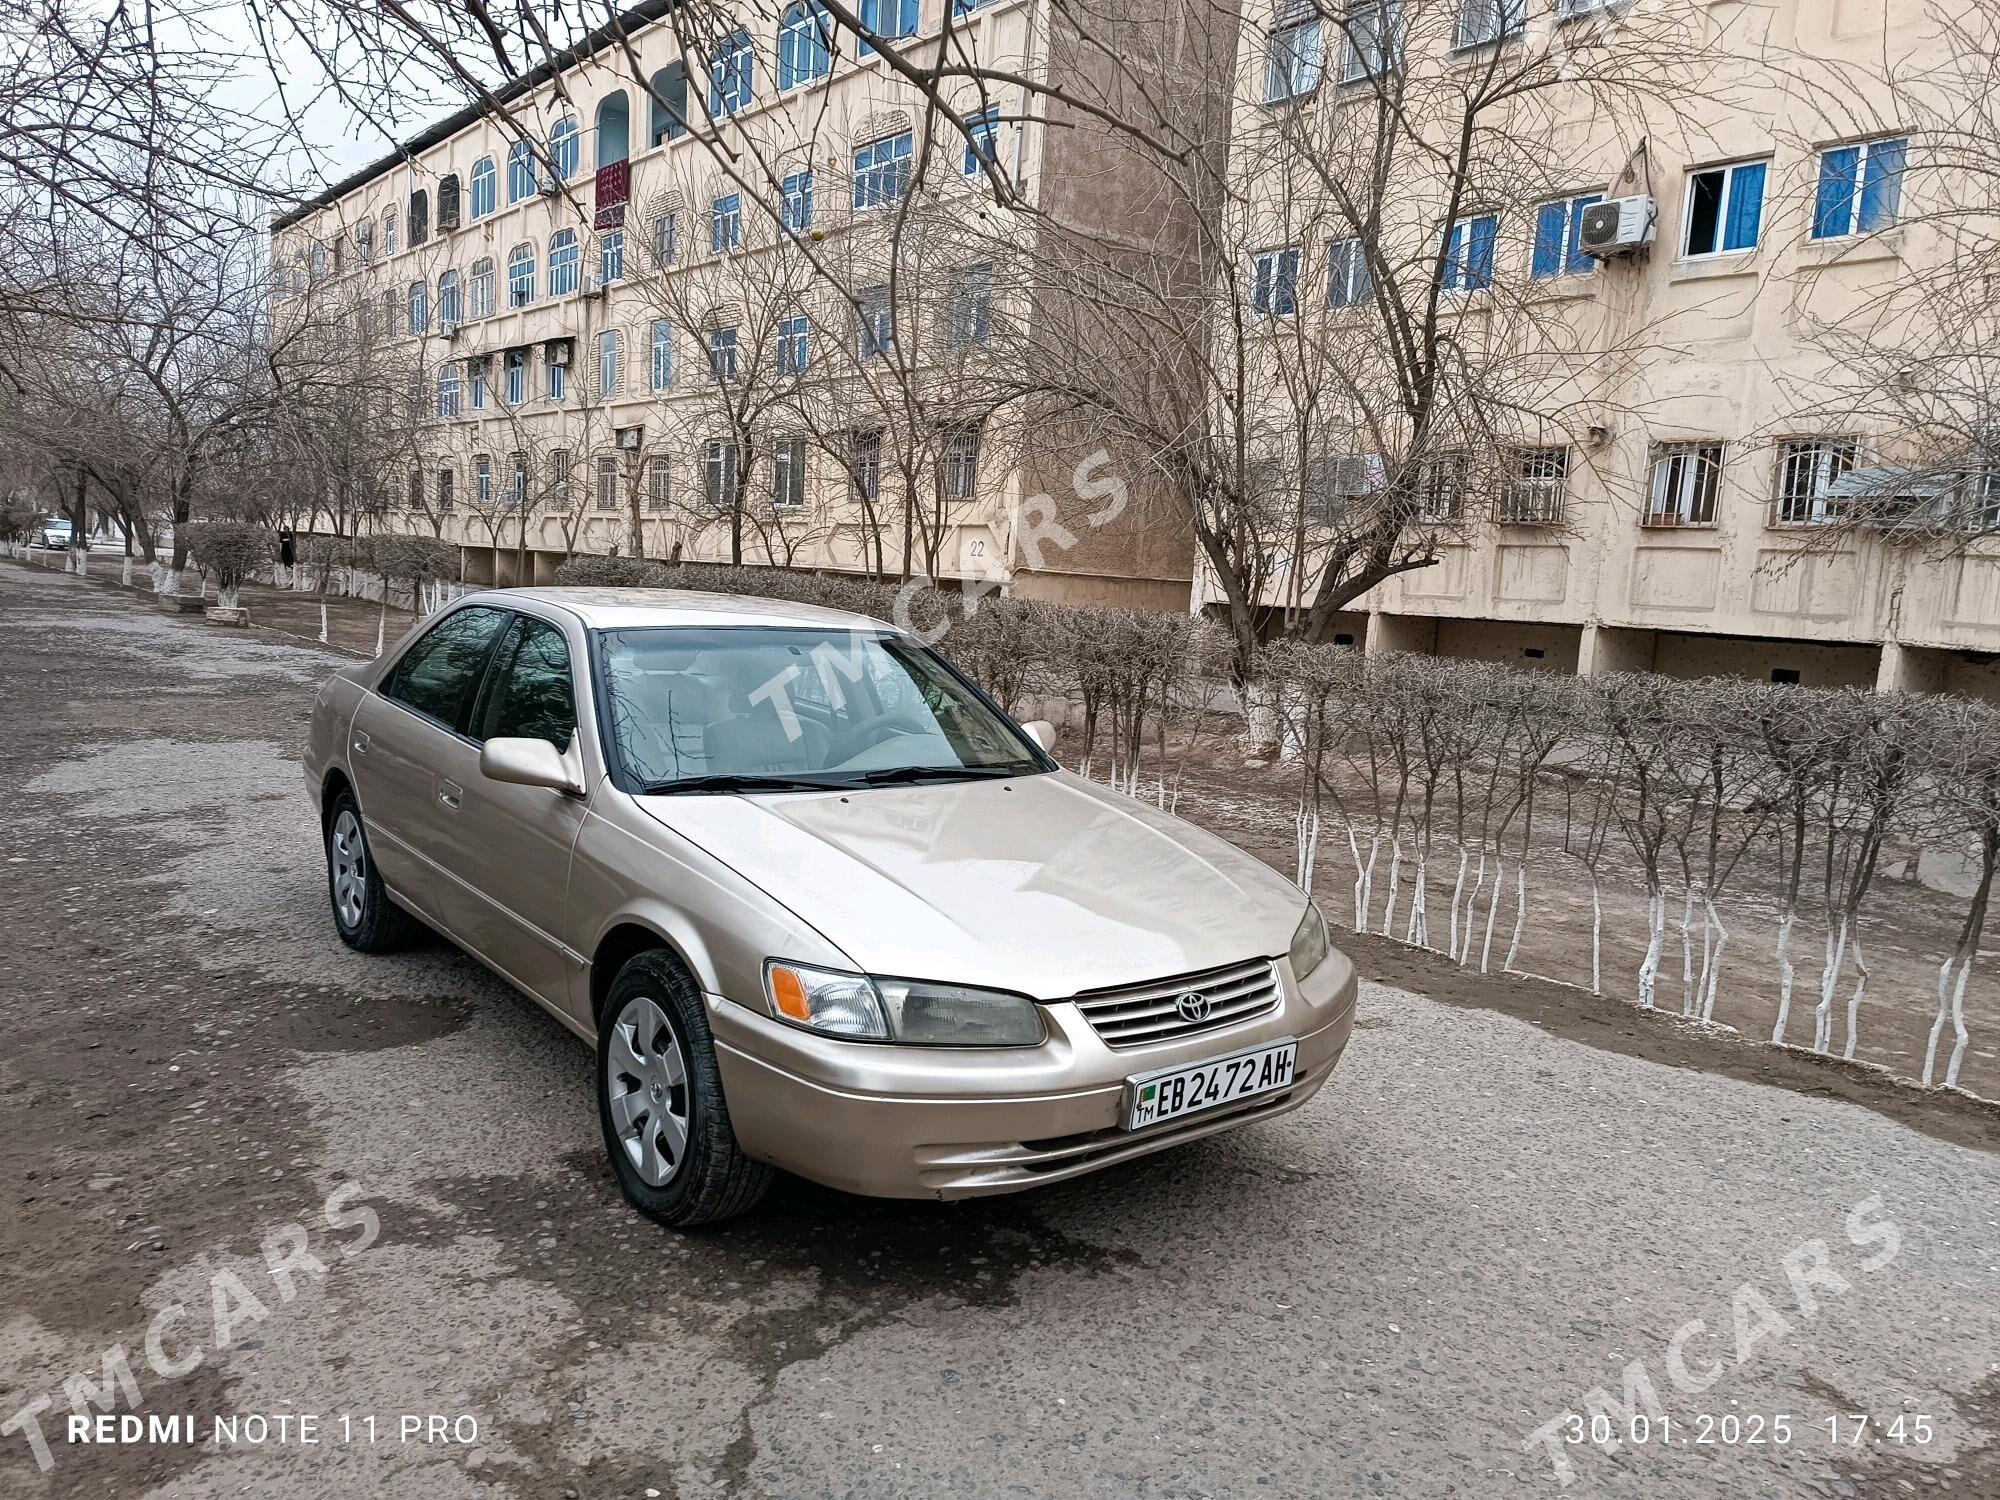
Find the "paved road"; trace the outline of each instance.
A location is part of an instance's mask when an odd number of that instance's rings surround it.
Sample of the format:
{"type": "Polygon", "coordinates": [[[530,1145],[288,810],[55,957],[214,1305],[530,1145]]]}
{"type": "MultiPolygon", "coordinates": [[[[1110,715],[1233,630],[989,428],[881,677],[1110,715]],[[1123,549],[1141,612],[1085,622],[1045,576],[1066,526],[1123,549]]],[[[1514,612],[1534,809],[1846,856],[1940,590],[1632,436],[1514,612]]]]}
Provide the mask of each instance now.
{"type": "Polygon", "coordinates": [[[336,944],[295,759],[311,688],[335,658],[276,638],[161,617],[96,586],[0,563],[0,993],[8,1038],[0,1062],[0,1421],[36,1401],[54,1467],[38,1468],[19,1420],[0,1440],[0,1494],[84,1496],[1259,1496],[2000,1494],[2000,1171],[1988,1151],[1938,1140],[1853,1104],[1597,1050],[1508,1018],[1370,985],[1355,1042],[1335,1082],[1307,1111],[1094,1180],[982,1205],[878,1205],[788,1183],[751,1220],[696,1237],[661,1232],[625,1209],[600,1161],[584,1051],[552,1023],[446,949],[369,961],[336,944]],[[1615,1397],[1635,1360],[1671,1418],[1669,1442],[1564,1450],[1570,1485],[1530,1434],[1603,1385],[1615,1397]],[[200,1441],[71,1446],[63,1382],[101,1382],[110,1346],[124,1347],[147,1413],[191,1415],[200,1441]],[[1883,1424],[1851,1448],[1849,1411],[1883,1424]]]}

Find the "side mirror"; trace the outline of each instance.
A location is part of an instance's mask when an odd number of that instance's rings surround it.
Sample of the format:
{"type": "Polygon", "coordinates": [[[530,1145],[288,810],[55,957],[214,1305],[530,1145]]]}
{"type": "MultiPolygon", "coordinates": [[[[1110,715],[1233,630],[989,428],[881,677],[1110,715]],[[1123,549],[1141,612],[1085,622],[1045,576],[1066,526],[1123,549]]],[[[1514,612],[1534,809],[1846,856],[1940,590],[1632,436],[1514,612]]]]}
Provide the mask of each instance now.
{"type": "Polygon", "coordinates": [[[573,733],[568,752],[558,752],[548,741],[538,738],[496,738],[487,740],[481,747],[480,770],[485,777],[498,782],[546,788],[573,795],[581,795],[583,788],[580,767],[575,759],[578,742],[573,733]]]}
{"type": "Polygon", "coordinates": [[[1056,727],[1048,720],[1034,720],[1021,725],[1025,733],[1045,752],[1053,752],[1056,742],[1056,727]]]}

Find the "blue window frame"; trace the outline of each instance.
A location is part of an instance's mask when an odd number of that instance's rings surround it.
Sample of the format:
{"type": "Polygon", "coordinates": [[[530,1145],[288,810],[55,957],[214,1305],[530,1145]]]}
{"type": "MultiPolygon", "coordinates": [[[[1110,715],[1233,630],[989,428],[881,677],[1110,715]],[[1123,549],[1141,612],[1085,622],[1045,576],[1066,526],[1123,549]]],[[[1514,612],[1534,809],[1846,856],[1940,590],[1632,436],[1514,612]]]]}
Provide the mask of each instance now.
{"type": "Polygon", "coordinates": [[[1602,195],[1593,193],[1543,204],[1538,209],[1531,275],[1539,281],[1569,276],[1590,275],[1597,263],[1581,247],[1581,232],[1584,213],[1590,207],[1602,201],[1602,195]]]}
{"type": "Polygon", "coordinates": [[[455,271],[444,271],[438,279],[436,306],[438,320],[441,331],[449,331],[463,322],[463,300],[459,274],[455,271]]]}
{"type": "Polygon", "coordinates": [[[575,230],[561,229],[551,236],[549,247],[548,290],[550,296],[560,296],[577,292],[580,282],[580,248],[575,230]]]}
{"type": "Polygon", "coordinates": [[[673,332],[671,322],[663,318],[652,321],[650,344],[650,384],[653,391],[664,391],[672,386],[673,332]]]}
{"type": "Polygon", "coordinates": [[[467,377],[469,406],[475,410],[484,410],[487,404],[488,384],[487,364],[484,358],[475,357],[467,361],[467,377]]]}
{"type": "Polygon", "coordinates": [[[602,283],[608,284],[622,279],[624,270],[625,236],[623,230],[610,230],[600,235],[599,246],[600,275],[602,283]]]}
{"type": "Polygon", "coordinates": [[[506,350],[503,360],[504,401],[511,407],[518,407],[526,401],[526,377],[527,357],[525,349],[506,350]]]}
{"type": "Polygon", "coordinates": [[[992,105],[967,119],[968,138],[963,163],[963,174],[969,177],[980,174],[988,164],[995,163],[997,159],[999,120],[999,108],[992,105]]]}
{"type": "Polygon", "coordinates": [[[885,284],[862,289],[859,295],[859,318],[857,328],[857,354],[864,360],[886,356],[893,344],[893,321],[889,290],[885,284]]]}
{"type": "Polygon", "coordinates": [[[734,380],[738,373],[738,330],[734,327],[711,330],[707,338],[709,377],[711,383],[723,383],[734,380]]]}
{"type": "Polygon", "coordinates": [[[510,254],[508,265],[508,306],[517,308],[528,305],[533,301],[535,293],[536,267],[534,250],[527,246],[518,246],[510,254]]]}
{"type": "Polygon", "coordinates": [[[1400,65],[1402,52],[1402,0],[1350,0],[1344,29],[1346,45],[1342,66],[1342,78],[1345,83],[1385,76],[1400,65]]]}
{"type": "Polygon", "coordinates": [[[1293,246],[1257,252],[1253,256],[1252,311],[1260,316],[1287,316],[1297,311],[1296,291],[1301,252],[1293,246]]]}
{"type": "Polygon", "coordinates": [[[749,108],[754,99],[754,48],[748,32],[738,31],[722,41],[712,59],[710,70],[710,114],[718,119],[749,108]]]}
{"type": "Polygon", "coordinates": [[[617,396],[620,390],[621,356],[619,330],[603,330],[598,337],[599,394],[601,399],[609,400],[617,396]]]}
{"type": "Polygon", "coordinates": [[[854,155],[853,207],[858,210],[890,205],[900,200],[904,194],[913,150],[913,134],[906,131],[863,145],[854,155]]]}
{"type": "Polygon", "coordinates": [[[716,197],[712,204],[711,217],[711,252],[717,254],[739,248],[742,242],[742,213],[740,192],[716,197]]]}
{"type": "Polygon", "coordinates": [[[959,267],[952,275],[947,306],[947,331],[951,341],[962,347],[984,343],[990,337],[992,306],[992,268],[986,262],[959,267]]]}
{"type": "Polygon", "coordinates": [[[1309,95],[1317,89],[1322,75],[1324,30],[1321,18],[1316,17],[1274,29],[1267,41],[1263,100],[1267,105],[1309,95]]]}
{"type": "MultiPolygon", "coordinates": [[[[861,25],[865,30],[885,39],[898,39],[914,35],[918,28],[919,0],[861,0],[859,11],[861,25]]],[[[876,50],[864,39],[856,47],[859,56],[873,55],[876,50]]]]}
{"type": "Polygon", "coordinates": [[[780,218],[783,229],[795,234],[804,234],[811,229],[814,210],[814,185],[813,174],[809,169],[787,175],[782,181],[780,197],[780,218]]]}
{"type": "Polygon", "coordinates": [[[781,318],[777,326],[776,345],[776,362],[778,373],[782,376],[804,375],[810,365],[810,330],[808,318],[803,313],[794,313],[781,318]]]}
{"type": "Polygon", "coordinates": [[[458,365],[448,362],[440,368],[437,380],[435,413],[439,419],[456,418],[460,413],[460,396],[461,386],[458,365]]]}
{"type": "Polygon", "coordinates": [[[1894,225],[1899,219],[1902,182],[1907,156],[1906,138],[1889,138],[1831,148],[1822,153],[1811,237],[1818,241],[1874,232],[1894,225]]]}
{"type": "Polygon", "coordinates": [[[429,297],[427,283],[415,282],[408,287],[406,328],[409,335],[422,335],[428,330],[429,318],[429,297]]]}
{"type": "Polygon", "coordinates": [[[545,361],[545,394],[551,402],[560,402],[566,397],[568,368],[567,363],[558,361],[552,353],[545,361]]]}
{"type": "Polygon", "coordinates": [[[497,172],[493,157],[487,156],[479,159],[475,164],[470,175],[470,213],[474,220],[494,213],[497,206],[497,172]]]}
{"type": "Polygon", "coordinates": [[[1498,218],[1494,215],[1483,215],[1457,221],[1452,225],[1446,237],[1440,283],[1446,291],[1472,292],[1490,288],[1494,282],[1498,227],[1498,218]]]}
{"type": "Polygon", "coordinates": [[[549,146],[554,171],[558,180],[566,182],[574,179],[581,166],[580,132],[575,118],[565,118],[557,122],[551,132],[549,146]]]}
{"type": "Polygon", "coordinates": [[[778,40],[778,86],[780,90],[794,88],[827,76],[830,69],[832,22],[825,9],[817,0],[801,0],[782,12],[778,40]]]}
{"type": "Polygon", "coordinates": [[[1729,164],[1690,174],[1683,253],[1687,258],[1753,250],[1759,245],[1768,162],[1759,161],[1729,164]]]}
{"type": "Polygon", "coordinates": [[[1328,245],[1328,307],[1337,309],[1360,305],[1370,300],[1372,289],[1366,256],[1360,239],[1351,238],[1332,242],[1328,245]]]}
{"type": "Polygon", "coordinates": [[[508,164],[508,202],[512,204],[534,196],[538,190],[537,167],[531,145],[523,141],[514,143],[509,150],[508,164]]]}

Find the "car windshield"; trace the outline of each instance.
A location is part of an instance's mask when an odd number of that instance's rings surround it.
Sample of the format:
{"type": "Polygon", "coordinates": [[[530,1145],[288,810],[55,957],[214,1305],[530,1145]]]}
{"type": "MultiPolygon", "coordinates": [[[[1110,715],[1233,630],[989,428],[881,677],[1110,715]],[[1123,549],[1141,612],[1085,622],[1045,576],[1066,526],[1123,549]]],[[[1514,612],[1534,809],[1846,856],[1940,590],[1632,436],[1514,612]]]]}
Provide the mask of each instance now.
{"type": "Polygon", "coordinates": [[[650,793],[809,790],[961,780],[1040,773],[1049,767],[1021,732],[985,704],[934,654],[914,640],[891,633],[769,627],[669,628],[611,630],[598,636],[608,715],[619,762],[633,790],[650,793]]]}

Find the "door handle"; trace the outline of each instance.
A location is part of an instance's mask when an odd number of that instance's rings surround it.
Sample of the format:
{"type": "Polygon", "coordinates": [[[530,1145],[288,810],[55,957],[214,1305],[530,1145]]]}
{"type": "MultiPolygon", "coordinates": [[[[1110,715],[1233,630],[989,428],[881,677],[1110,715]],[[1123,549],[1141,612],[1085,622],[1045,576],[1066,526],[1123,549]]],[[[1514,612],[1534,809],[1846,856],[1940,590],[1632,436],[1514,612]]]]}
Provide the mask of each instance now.
{"type": "Polygon", "coordinates": [[[364,732],[357,731],[353,734],[351,743],[354,753],[366,755],[370,744],[370,736],[364,732]]]}
{"type": "Polygon", "coordinates": [[[456,810],[460,807],[462,798],[462,787],[448,780],[441,780],[438,785],[438,797],[440,802],[448,808],[456,810]]]}

